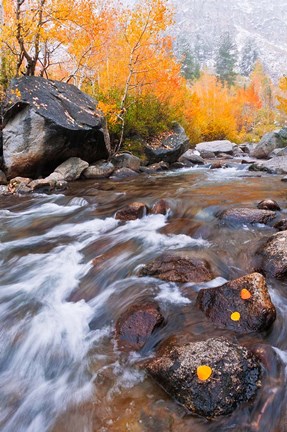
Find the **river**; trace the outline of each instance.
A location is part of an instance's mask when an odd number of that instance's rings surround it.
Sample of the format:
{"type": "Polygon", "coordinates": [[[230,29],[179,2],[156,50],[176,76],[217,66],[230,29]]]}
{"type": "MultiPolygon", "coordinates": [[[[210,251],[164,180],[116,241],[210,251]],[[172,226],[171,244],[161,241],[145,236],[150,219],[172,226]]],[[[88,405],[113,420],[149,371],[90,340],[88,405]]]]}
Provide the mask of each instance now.
{"type": "Polygon", "coordinates": [[[169,337],[176,336],[180,342],[202,340],[212,336],[236,336],[211,324],[195,306],[196,294],[201,287],[219,286],[226,281],[254,271],[254,252],[262,240],[275,232],[274,228],[261,225],[239,227],[222,225],[215,216],[217,212],[235,205],[255,207],[264,198],[276,199],[287,216],[286,183],[281,182],[279,176],[251,173],[241,168],[214,169],[189,169],[148,176],[140,176],[132,180],[116,182],[109,180],[99,182],[83,181],[70,184],[67,192],[56,194],[0,197],[0,258],[1,262],[0,317],[0,431],[5,432],[220,432],[237,431],[287,432],[286,397],[287,330],[285,323],[287,308],[287,283],[268,280],[270,293],[277,310],[277,321],[267,333],[237,336],[238,340],[248,347],[263,350],[266,364],[262,387],[253,402],[240,407],[230,416],[211,421],[189,415],[146,375],[139,366],[142,360],[154,354],[148,345],[140,354],[119,352],[113,336],[115,322],[129,305],[152,299],[158,301],[167,324],[151,338],[150,347],[169,337]],[[217,278],[206,284],[176,284],[136,276],[136,268],[167,250],[193,250],[205,257],[217,270],[217,278]],[[149,215],[140,220],[124,223],[114,219],[115,211],[132,201],[142,201],[151,206],[159,198],[167,199],[171,209],[169,216],[149,215]]]}

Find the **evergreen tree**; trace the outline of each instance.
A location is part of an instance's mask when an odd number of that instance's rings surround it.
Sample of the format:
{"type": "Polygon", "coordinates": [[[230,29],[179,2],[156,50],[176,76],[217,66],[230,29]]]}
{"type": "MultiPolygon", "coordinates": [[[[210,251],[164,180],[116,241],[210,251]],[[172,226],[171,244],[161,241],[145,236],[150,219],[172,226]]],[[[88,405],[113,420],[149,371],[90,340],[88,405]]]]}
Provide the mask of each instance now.
{"type": "Polygon", "coordinates": [[[196,61],[200,64],[201,68],[206,62],[208,60],[212,57],[212,50],[199,34],[197,34],[196,37],[194,44],[194,50],[193,50],[196,61]]]}
{"type": "Polygon", "coordinates": [[[216,74],[218,78],[223,84],[227,84],[229,87],[235,83],[236,74],[235,69],[237,61],[237,49],[236,45],[233,41],[229,33],[225,33],[221,38],[216,58],[216,74]]]}
{"type": "Polygon", "coordinates": [[[241,52],[240,67],[240,73],[244,76],[249,77],[254,68],[256,61],[258,58],[258,53],[257,48],[254,41],[252,39],[248,39],[243,47],[241,52]]]}
{"type": "Polygon", "coordinates": [[[190,50],[186,50],[186,51],[182,53],[182,63],[181,70],[182,76],[183,76],[188,80],[195,80],[199,78],[200,76],[200,65],[198,61],[197,61],[195,57],[190,50]]]}

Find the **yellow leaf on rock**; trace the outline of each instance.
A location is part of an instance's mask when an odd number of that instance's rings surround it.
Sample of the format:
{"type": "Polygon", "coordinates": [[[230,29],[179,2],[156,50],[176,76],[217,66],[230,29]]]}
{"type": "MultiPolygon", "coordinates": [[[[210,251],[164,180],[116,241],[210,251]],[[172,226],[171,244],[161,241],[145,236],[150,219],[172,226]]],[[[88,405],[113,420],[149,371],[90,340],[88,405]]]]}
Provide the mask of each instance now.
{"type": "Polygon", "coordinates": [[[204,365],[202,365],[197,368],[197,375],[199,380],[204,381],[208,380],[212,373],[212,371],[211,367],[204,365]]]}
{"type": "Polygon", "coordinates": [[[234,321],[239,321],[241,317],[240,313],[238,312],[233,312],[231,315],[231,320],[234,321]]]}

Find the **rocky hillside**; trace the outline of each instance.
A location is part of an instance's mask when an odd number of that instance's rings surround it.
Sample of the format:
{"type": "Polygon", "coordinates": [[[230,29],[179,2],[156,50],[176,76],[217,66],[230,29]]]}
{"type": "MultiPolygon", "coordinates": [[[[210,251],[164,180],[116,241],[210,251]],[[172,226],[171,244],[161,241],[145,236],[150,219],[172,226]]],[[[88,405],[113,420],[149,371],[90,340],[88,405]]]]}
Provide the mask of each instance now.
{"type": "Polygon", "coordinates": [[[287,1],[285,0],[211,0],[173,0],[176,8],[176,18],[175,33],[181,39],[185,39],[189,44],[193,45],[198,36],[203,39],[210,51],[210,57],[209,62],[211,65],[214,54],[214,50],[222,33],[229,31],[234,37],[240,50],[247,39],[253,39],[257,45],[260,56],[267,70],[271,75],[275,79],[287,72],[287,1]]]}

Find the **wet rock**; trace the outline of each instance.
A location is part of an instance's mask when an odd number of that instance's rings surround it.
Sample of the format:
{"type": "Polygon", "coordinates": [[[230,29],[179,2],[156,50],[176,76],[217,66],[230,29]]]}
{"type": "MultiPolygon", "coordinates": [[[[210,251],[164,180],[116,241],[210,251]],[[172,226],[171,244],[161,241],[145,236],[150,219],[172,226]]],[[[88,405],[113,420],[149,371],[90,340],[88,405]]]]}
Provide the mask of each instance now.
{"type": "Polygon", "coordinates": [[[202,152],[211,152],[217,155],[218,154],[222,153],[233,154],[233,151],[236,146],[236,144],[229,142],[231,141],[225,140],[219,140],[217,141],[203,142],[196,145],[195,149],[200,152],[201,156],[205,158],[205,156],[203,156],[202,152]]]}
{"type": "Polygon", "coordinates": [[[114,165],[110,162],[100,161],[91,165],[82,172],[83,176],[88,179],[93,179],[106,178],[110,176],[114,172],[115,168],[114,165]]]}
{"type": "Polygon", "coordinates": [[[194,150],[189,149],[179,158],[179,162],[184,162],[182,163],[190,162],[194,164],[204,164],[204,159],[198,154],[196,154],[200,152],[196,152],[195,154],[194,150]]]}
{"type": "Polygon", "coordinates": [[[225,160],[229,160],[233,159],[233,156],[229,154],[225,153],[220,153],[216,156],[219,158],[225,160]]]}
{"type": "Polygon", "coordinates": [[[17,175],[28,176],[35,178],[47,175],[63,162],[71,157],[78,157],[90,163],[102,159],[107,159],[110,154],[110,144],[106,121],[102,113],[96,109],[97,102],[74,86],[60,81],[53,81],[38,77],[30,77],[26,76],[12,80],[7,96],[4,117],[3,142],[3,155],[8,177],[10,178],[17,175]]]}
{"type": "Polygon", "coordinates": [[[49,175],[49,176],[45,178],[45,180],[50,181],[58,182],[59,181],[64,181],[64,176],[58,172],[54,172],[49,175]]]}
{"type": "Polygon", "coordinates": [[[281,209],[278,203],[275,201],[271,199],[266,199],[257,204],[257,208],[260,209],[276,211],[280,211],[281,209]]]}
{"type": "Polygon", "coordinates": [[[206,260],[195,257],[191,257],[183,253],[165,253],[149,263],[139,270],[139,276],[150,276],[167,281],[184,283],[189,282],[206,282],[213,279],[214,275],[209,264],[206,260]]]}
{"type": "Polygon", "coordinates": [[[11,179],[8,186],[8,191],[11,193],[18,193],[19,191],[25,193],[31,192],[31,190],[32,189],[28,188],[28,184],[33,180],[31,178],[23,177],[16,177],[12,179],[11,179]]]}
{"type": "Polygon", "coordinates": [[[267,161],[262,161],[254,163],[250,168],[252,170],[263,171],[267,172],[271,174],[286,174],[287,172],[287,156],[283,156],[279,157],[274,157],[271,159],[267,161]]]}
{"type": "Polygon", "coordinates": [[[176,162],[170,165],[171,170],[172,169],[175,169],[176,170],[194,166],[194,164],[190,162],[182,163],[184,162],[176,162]]]}
{"type": "Polygon", "coordinates": [[[214,159],[215,157],[215,153],[211,151],[202,149],[201,151],[200,149],[200,153],[199,151],[201,157],[205,159],[214,159]]]}
{"type": "Polygon", "coordinates": [[[158,138],[158,142],[147,145],[144,147],[145,154],[149,162],[149,164],[153,164],[162,161],[172,164],[172,163],[176,162],[181,155],[188,150],[190,143],[188,138],[183,128],[179,124],[175,123],[172,130],[167,134],[162,137],[158,138]]]}
{"type": "Polygon", "coordinates": [[[233,208],[222,211],[218,216],[220,220],[226,222],[230,223],[243,224],[254,224],[258,223],[262,224],[266,224],[273,220],[276,216],[275,212],[269,210],[265,210],[248,208],[233,208]]]}
{"type": "Polygon", "coordinates": [[[213,338],[205,341],[186,344],[182,346],[171,345],[162,350],[146,364],[147,371],[164,390],[192,413],[209,418],[228,414],[232,412],[242,403],[252,400],[261,384],[261,366],[257,357],[245,348],[224,338],[213,338]],[[198,371],[200,366],[208,366],[212,372],[208,379],[203,380],[198,377],[198,371]]]}
{"type": "Polygon", "coordinates": [[[137,157],[131,154],[127,153],[123,153],[117,155],[113,157],[111,161],[115,167],[116,169],[127,168],[137,172],[139,171],[141,163],[141,160],[137,157]]]}
{"type": "Polygon", "coordinates": [[[8,186],[4,185],[0,185],[0,196],[2,196],[9,195],[10,193],[8,189],[8,186]]]}
{"type": "Polygon", "coordinates": [[[128,168],[122,168],[115,170],[111,178],[112,179],[117,180],[121,180],[121,179],[137,177],[139,175],[138,172],[132,170],[128,168]]]}
{"type": "Polygon", "coordinates": [[[278,279],[287,279],[287,231],[282,231],[272,236],[267,240],[265,244],[260,247],[256,253],[256,254],[261,260],[259,265],[259,269],[266,275],[274,277],[278,279]]]}
{"type": "Polygon", "coordinates": [[[158,172],[165,171],[169,169],[169,164],[165,162],[162,161],[157,163],[143,167],[140,168],[140,171],[148,174],[152,174],[158,172]]]}
{"type": "Polygon", "coordinates": [[[287,128],[283,128],[280,130],[276,130],[276,131],[265,134],[261,140],[255,148],[251,153],[251,156],[259,159],[263,159],[267,158],[274,149],[279,148],[286,147],[287,145],[287,128]]]}
{"type": "Polygon", "coordinates": [[[157,201],[153,206],[150,212],[150,213],[155,214],[159,214],[166,215],[170,208],[168,203],[164,199],[160,199],[162,200],[157,201]]]}
{"type": "Polygon", "coordinates": [[[139,202],[133,202],[122,209],[116,212],[115,217],[115,219],[125,221],[129,221],[139,219],[143,217],[147,214],[148,210],[147,206],[143,203],[139,202]]]}
{"type": "Polygon", "coordinates": [[[274,225],[274,228],[280,230],[278,231],[283,231],[287,230],[287,219],[283,219],[281,220],[274,225]]]}
{"type": "Polygon", "coordinates": [[[215,161],[211,163],[210,168],[211,169],[220,169],[224,167],[226,163],[226,161],[224,161],[218,160],[220,161],[215,161]]]}
{"type": "Polygon", "coordinates": [[[0,170],[0,185],[7,185],[8,183],[6,176],[3,171],[0,170]]]}
{"type": "Polygon", "coordinates": [[[283,182],[287,182],[287,176],[286,176],[282,178],[281,181],[283,182]]]}
{"type": "Polygon", "coordinates": [[[139,350],[144,347],[149,338],[156,328],[162,324],[164,320],[159,308],[156,304],[144,304],[130,307],[126,312],[121,315],[116,324],[115,333],[118,343],[123,347],[135,350],[139,350]]]}
{"type": "Polygon", "coordinates": [[[276,319],[276,311],[274,306],[271,301],[265,279],[260,273],[253,273],[227,283],[220,287],[200,290],[197,299],[197,305],[214,324],[242,333],[257,332],[263,331],[268,329],[276,319]],[[239,313],[239,315],[232,315],[235,313],[239,313]]]}
{"type": "MultiPolygon", "coordinates": [[[[233,156],[236,157],[241,157],[245,155],[245,153],[241,147],[237,145],[234,149],[233,152],[233,156]]],[[[248,151],[247,153],[249,153],[248,151]]]]}
{"type": "Polygon", "coordinates": [[[60,175],[64,180],[69,181],[73,181],[79,179],[79,178],[84,170],[89,166],[88,162],[82,160],[79,158],[73,157],[71,158],[70,158],[66,161],[56,168],[54,172],[60,174],[60,175]]]}
{"type": "Polygon", "coordinates": [[[39,180],[34,180],[28,184],[28,186],[34,193],[34,191],[49,192],[55,188],[57,182],[45,179],[37,179],[39,180]]]}

